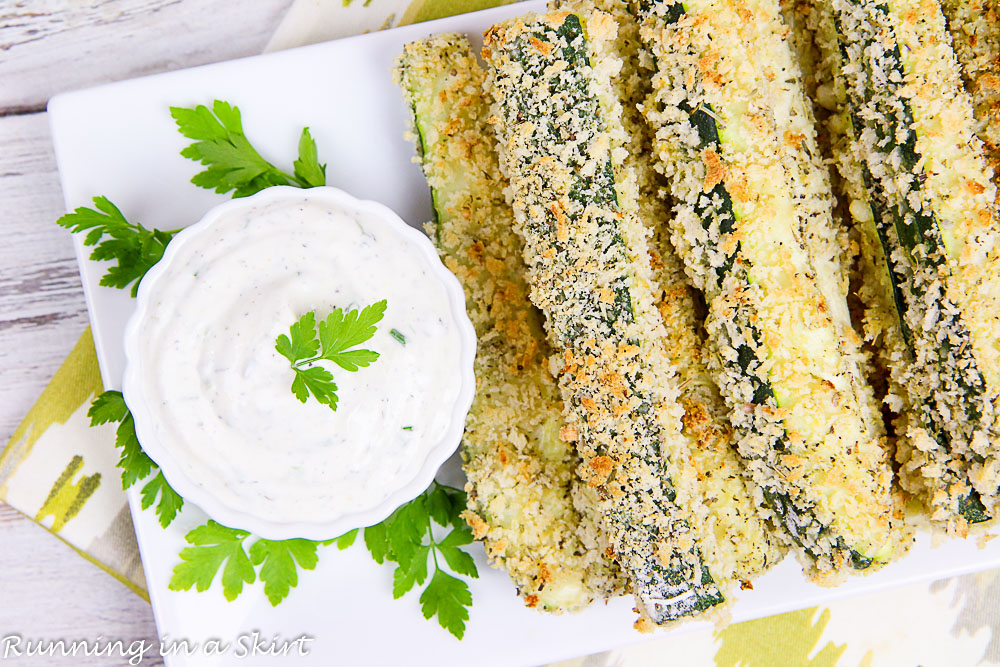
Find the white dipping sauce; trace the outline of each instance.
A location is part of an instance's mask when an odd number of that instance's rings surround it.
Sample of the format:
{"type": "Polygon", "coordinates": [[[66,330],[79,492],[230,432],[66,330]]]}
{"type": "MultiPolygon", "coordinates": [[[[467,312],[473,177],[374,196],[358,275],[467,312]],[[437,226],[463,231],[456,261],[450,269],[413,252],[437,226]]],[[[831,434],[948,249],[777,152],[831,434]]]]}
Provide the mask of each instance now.
{"type": "Polygon", "coordinates": [[[182,247],[156,283],[140,338],[148,407],[158,437],[193,483],[205,487],[224,505],[269,521],[322,522],[375,507],[393,491],[415,479],[429,452],[445,435],[460,387],[459,334],[450,312],[447,293],[422,257],[399,234],[315,201],[265,203],[250,211],[227,214],[182,247]],[[311,396],[303,405],[290,391],[294,375],[289,361],[276,352],[275,340],[306,312],[316,311],[318,323],[336,308],[360,308],[385,299],[388,306],[373,338],[358,347],[380,353],[376,362],[353,373],[321,361],[332,372],[340,400],[336,412],[311,396]],[[389,333],[394,328],[405,336],[405,346],[389,333]]]}

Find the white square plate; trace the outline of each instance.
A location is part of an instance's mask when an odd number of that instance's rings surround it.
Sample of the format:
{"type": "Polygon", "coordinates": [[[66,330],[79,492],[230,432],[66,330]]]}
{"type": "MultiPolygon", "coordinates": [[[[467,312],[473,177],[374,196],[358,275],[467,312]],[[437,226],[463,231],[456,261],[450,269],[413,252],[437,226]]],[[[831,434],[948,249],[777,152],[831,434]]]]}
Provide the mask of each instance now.
{"type": "MultiPolygon", "coordinates": [[[[92,196],[106,194],[131,220],[167,230],[193,223],[224,198],[188,183],[199,167],[178,153],[189,142],[179,135],[167,110],[170,105],[191,106],[221,98],[241,107],[246,133],[264,156],[279,165],[291,165],[302,126],[309,126],[327,167],[328,183],[362,198],[381,201],[415,227],[431,217],[428,189],[412,157],[415,149],[403,137],[408,111],[390,77],[391,62],[406,42],[449,30],[468,33],[474,42],[493,23],[544,5],[534,1],[272,54],[175,72],[59,95],[48,104],[54,141],[67,207],[89,205],[92,196]]],[[[168,591],[167,585],[187,531],[205,520],[204,514],[189,504],[167,531],[159,526],[152,511],[140,511],[135,487],[128,494],[160,637],[202,645],[209,637],[232,643],[256,630],[262,638],[312,636],[307,658],[294,658],[294,664],[337,665],[495,665],[537,664],[608,649],[643,639],[632,628],[631,599],[618,599],[576,615],[550,616],[524,608],[505,574],[488,567],[481,547],[473,548],[482,578],[471,583],[474,602],[464,641],[458,641],[420,613],[416,590],[396,602],[391,597],[392,568],[375,564],[360,542],[345,552],[321,546],[319,567],[301,574],[298,587],[276,608],[267,602],[260,584],[252,585],[233,603],[226,602],[217,581],[207,593],[168,591]]],[[[921,535],[909,556],[870,576],[858,577],[837,589],[823,589],[806,581],[791,557],[754,582],[754,590],[740,593],[732,611],[734,622],[829,602],[835,598],[1000,566],[1000,539],[979,550],[974,541],[952,541],[932,550],[928,535],[921,535]]],[[[97,286],[105,266],[89,261],[77,237],[77,251],[105,387],[119,388],[123,370],[122,333],[134,306],[127,292],[97,286]]],[[[257,663],[237,658],[236,645],[222,656],[168,656],[170,666],[257,663]]],[[[260,657],[260,664],[285,664],[285,658],[260,657]]],[[[448,479],[461,484],[460,474],[452,470],[448,479]]],[[[706,625],[688,622],[676,631],[706,625]]]]}

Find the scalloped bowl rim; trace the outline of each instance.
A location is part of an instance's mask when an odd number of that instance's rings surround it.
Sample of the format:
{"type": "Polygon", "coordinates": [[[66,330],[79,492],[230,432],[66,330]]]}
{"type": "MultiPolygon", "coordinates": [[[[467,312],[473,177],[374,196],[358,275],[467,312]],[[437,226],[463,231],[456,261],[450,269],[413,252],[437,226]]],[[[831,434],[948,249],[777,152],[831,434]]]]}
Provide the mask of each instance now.
{"type": "Polygon", "coordinates": [[[123,395],[133,417],[137,437],[142,448],[161,470],[172,488],[186,501],[198,506],[212,519],[225,526],[246,530],[261,538],[276,540],[299,538],[314,540],[332,539],[354,529],[373,525],[385,519],[398,507],[416,497],[430,485],[440,467],[457,449],[463,436],[465,420],[475,393],[474,361],[477,343],[475,332],[466,312],[464,292],[457,278],[445,267],[428,237],[402,220],[396,213],[381,203],[359,199],[341,190],[329,186],[307,189],[276,185],[248,197],[231,200],[209,210],[200,220],[177,233],[168,245],[163,256],[140,281],[135,310],[125,327],[124,346],[126,365],[123,380],[123,395]],[[459,350],[460,387],[457,397],[450,407],[451,418],[444,436],[428,450],[424,463],[410,481],[391,490],[382,502],[367,510],[350,512],[328,521],[276,521],[263,519],[220,501],[210,489],[194,482],[187,476],[168,446],[163,444],[153,430],[154,418],[148,409],[143,361],[139,352],[140,337],[150,305],[151,296],[182,246],[190,243],[217,221],[233,213],[271,202],[299,202],[307,200],[327,202],[349,214],[358,213],[399,235],[415,253],[419,253],[447,294],[449,309],[460,339],[459,350]]]}

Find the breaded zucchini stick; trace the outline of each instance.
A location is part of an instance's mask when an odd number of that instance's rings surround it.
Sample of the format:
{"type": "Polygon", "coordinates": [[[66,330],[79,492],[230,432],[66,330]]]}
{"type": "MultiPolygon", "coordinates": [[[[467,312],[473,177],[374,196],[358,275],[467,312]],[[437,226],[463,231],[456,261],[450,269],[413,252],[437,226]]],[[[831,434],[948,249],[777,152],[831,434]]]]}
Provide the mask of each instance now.
{"type": "Polygon", "coordinates": [[[961,68],[966,89],[972,98],[974,113],[977,123],[977,135],[983,142],[988,165],[993,169],[993,184],[1000,190],[1000,0],[942,0],[942,7],[961,68]]]}
{"type": "Polygon", "coordinates": [[[832,197],[827,173],[818,156],[813,123],[776,3],[771,0],[701,0],[682,3],[639,1],[632,8],[642,22],[641,37],[658,69],[644,111],[656,134],[654,147],[676,203],[670,235],[694,284],[703,291],[710,310],[705,326],[714,348],[713,370],[740,438],[739,450],[773,512],[818,578],[829,583],[848,568],[863,569],[889,561],[900,549],[901,504],[892,491],[892,474],[879,410],[862,371],[861,343],[850,325],[839,238],[832,220],[832,197]]]}
{"type": "Polygon", "coordinates": [[[486,124],[489,104],[481,89],[485,75],[463,35],[441,35],[406,45],[394,74],[413,112],[413,128],[422,167],[431,189],[437,219],[427,227],[449,269],[458,276],[464,287],[468,311],[479,338],[476,362],[477,394],[467,419],[463,448],[469,506],[465,516],[495,564],[505,567],[527,605],[552,612],[575,610],[620,591],[624,582],[610,558],[596,523],[596,493],[579,480],[575,470],[581,461],[572,446],[559,439],[563,403],[546,359],[552,352],[544,336],[540,314],[529,302],[520,240],[513,230],[513,212],[504,199],[492,131],[486,124]]]}
{"type": "Polygon", "coordinates": [[[622,122],[630,140],[626,165],[636,174],[639,217],[650,232],[649,252],[651,261],[654,297],[665,327],[667,355],[679,373],[679,401],[683,409],[682,434],[687,440],[688,462],[697,477],[697,492],[706,501],[698,505],[702,513],[701,521],[717,538],[704,543],[711,570],[723,578],[747,582],[781,557],[780,539],[774,538],[760,510],[761,498],[757,502],[736,448],[735,436],[718,389],[707,370],[704,333],[696,293],[688,284],[682,265],[669,241],[670,202],[662,176],[655,171],[651,135],[639,109],[651,90],[652,69],[643,66],[638,24],[630,13],[627,0],[581,0],[559,4],[568,9],[597,9],[612,14],[619,26],[614,48],[623,65],[613,82],[622,106],[622,122]]]}
{"type": "Polygon", "coordinates": [[[897,454],[902,486],[929,506],[931,517],[952,532],[964,533],[968,524],[984,521],[997,509],[1000,433],[997,410],[1000,387],[1000,246],[994,187],[975,130],[972,104],[961,83],[959,70],[938,4],[924,0],[833,0],[812,3],[808,22],[820,51],[818,100],[831,111],[827,125],[860,248],[861,295],[866,307],[864,327],[890,377],[888,404],[896,414],[897,454]]]}
{"type": "Polygon", "coordinates": [[[493,26],[486,34],[483,55],[490,67],[487,87],[494,99],[493,118],[499,141],[501,168],[509,180],[517,230],[523,239],[532,299],[544,313],[550,340],[561,355],[559,379],[570,422],[563,435],[577,443],[585,472],[601,498],[602,521],[617,560],[631,581],[641,615],[640,627],[698,613],[723,602],[723,590],[706,565],[695,505],[700,502],[685,464],[675,372],[663,346],[665,332],[653,298],[645,232],[637,217],[634,175],[624,163],[628,139],[620,123],[621,108],[610,81],[619,63],[606,52],[617,30],[611,17],[598,11],[586,18],[565,11],[540,16],[529,15],[493,26]]]}
{"type": "MultiPolygon", "coordinates": [[[[640,217],[651,230],[650,251],[654,297],[666,331],[667,356],[678,371],[680,404],[684,410],[682,433],[688,441],[689,464],[697,476],[697,490],[705,502],[695,507],[701,512],[700,521],[716,538],[705,541],[706,557],[720,577],[741,581],[743,586],[765,569],[781,560],[783,540],[774,535],[766,520],[768,511],[762,511],[763,499],[749,479],[746,468],[738,453],[736,435],[729,421],[723,400],[707,366],[708,348],[702,323],[704,316],[697,313],[695,290],[689,285],[682,264],[669,240],[668,221],[671,215],[668,199],[659,193],[665,188],[652,169],[651,142],[634,142],[629,158],[638,177],[640,217]]],[[[631,136],[641,137],[646,129],[633,102],[624,117],[631,136]]],[[[629,56],[626,68],[637,63],[633,53],[629,56]]]]}
{"type": "Polygon", "coordinates": [[[782,556],[784,539],[774,535],[766,520],[768,514],[762,495],[757,494],[738,455],[736,434],[728,420],[726,407],[707,366],[708,350],[697,320],[692,289],[688,286],[683,268],[665,234],[666,224],[660,224],[653,236],[650,249],[657,306],[667,331],[667,354],[678,370],[680,383],[680,403],[684,409],[682,434],[688,439],[689,455],[688,464],[697,475],[697,487],[705,502],[699,507],[701,522],[716,538],[705,542],[705,549],[713,570],[728,578],[740,581],[744,587],[766,568],[778,562],[782,556]]]}

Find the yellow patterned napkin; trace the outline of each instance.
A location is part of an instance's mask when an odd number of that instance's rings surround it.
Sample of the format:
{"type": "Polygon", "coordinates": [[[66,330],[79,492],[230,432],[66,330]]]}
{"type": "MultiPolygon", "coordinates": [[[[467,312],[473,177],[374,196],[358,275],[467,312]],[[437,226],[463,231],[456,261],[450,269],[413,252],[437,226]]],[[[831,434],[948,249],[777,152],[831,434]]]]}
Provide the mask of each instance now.
{"type": "Polygon", "coordinates": [[[115,428],[112,424],[91,428],[86,414],[94,397],[103,391],[91,331],[88,327],[0,455],[0,499],[43,526],[138,594],[146,598],[146,586],[127,502],[115,464],[118,457],[114,446],[115,428]]]}
{"type": "MultiPolygon", "coordinates": [[[[639,667],[667,665],[713,665],[724,667],[871,665],[967,665],[1000,663],[1000,570],[928,584],[923,583],[842,601],[825,608],[813,608],[713,630],[695,631],[661,638],[622,649],[561,663],[559,667],[639,667]]],[[[138,594],[146,598],[144,579],[126,500],[115,465],[114,426],[89,427],[86,415],[90,402],[102,389],[91,333],[87,329],[0,456],[0,499],[32,518],[138,594]]],[[[504,0],[296,0],[276,32],[266,50],[287,48],[504,4],[504,0]]]]}

